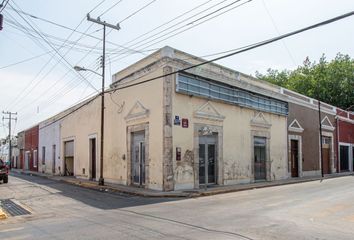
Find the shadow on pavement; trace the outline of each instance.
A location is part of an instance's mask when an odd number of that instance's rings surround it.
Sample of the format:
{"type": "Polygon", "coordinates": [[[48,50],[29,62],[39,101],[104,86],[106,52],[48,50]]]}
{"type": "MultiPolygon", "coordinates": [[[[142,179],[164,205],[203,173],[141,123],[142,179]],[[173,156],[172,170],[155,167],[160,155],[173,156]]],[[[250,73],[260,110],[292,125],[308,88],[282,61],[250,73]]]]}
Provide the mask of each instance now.
{"type": "Polygon", "coordinates": [[[15,177],[39,185],[39,187],[43,186],[42,190],[46,190],[47,187],[49,187],[57,190],[58,192],[54,193],[50,192],[50,194],[59,194],[64,196],[81,202],[89,206],[105,210],[115,209],[138,206],[182,200],[185,198],[154,198],[135,196],[123,193],[113,192],[108,192],[89,189],[54,180],[48,179],[42,177],[26,175],[15,173],[11,173],[10,176],[9,183],[11,183],[11,177],[15,177]]]}

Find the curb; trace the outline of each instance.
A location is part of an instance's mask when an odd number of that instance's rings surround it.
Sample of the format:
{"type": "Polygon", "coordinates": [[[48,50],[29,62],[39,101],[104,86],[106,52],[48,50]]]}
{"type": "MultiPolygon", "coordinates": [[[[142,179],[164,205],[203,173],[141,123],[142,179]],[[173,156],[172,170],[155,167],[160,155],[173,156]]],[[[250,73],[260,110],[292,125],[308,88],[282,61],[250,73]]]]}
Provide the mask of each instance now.
{"type": "Polygon", "coordinates": [[[56,179],[52,176],[39,174],[20,171],[11,171],[14,173],[31,176],[35,176],[56,181],[61,182],[72,185],[101,192],[122,193],[127,194],[133,196],[137,196],[153,198],[182,198],[195,197],[195,193],[167,194],[159,194],[161,193],[154,194],[142,193],[135,191],[129,191],[122,189],[118,189],[113,187],[105,186],[100,186],[96,184],[83,182],[79,181],[75,181],[70,179],[56,179]]]}
{"type": "Polygon", "coordinates": [[[100,186],[96,184],[87,182],[81,182],[80,180],[64,179],[55,179],[55,176],[45,175],[27,172],[19,171],[12,171],[18,174],[28,175],[40,177],[77,186],[84,188],[102,192],[120,193],[127,194],[133,196],[138,196],[152,198],[192,198],[208,196],[236,192],[265,188],[285,185],[298,184],[307,182],[318,181],[329,179],[349,176],[353,176],[354,173],[347,174],[329,175],[323,178],[319,177],[315,177],[306,179],[298,179],[293,181],[283,182],[269,182],[262,185],[255,186],[253,185],[249,186],[245,185],[234,188],[230,187],[230,188],[210,190],[204,191],[187,191],[179,193],[159,193],[153,194],[135,191],[131,191],[123,189],[120,189],[108,186],[100,186]]]}
{"type": "Polygon", "coordinates": [[[117,193],[117,192],[126,194],[134,196],[148,197],[151,198],[185,198],[193,196],[194,195],[189,193],[173,194],[161,194],[159,193],[155,194],[141,193],[134,191],[129,191],[112,187],[106,186],[99,186],[96,184],[78,182],[67,180],[60,179],[58,181],[66,183],[72,185],[79,186],[83,188],[94,190],[102,192],[113,192],[117,193]]]}

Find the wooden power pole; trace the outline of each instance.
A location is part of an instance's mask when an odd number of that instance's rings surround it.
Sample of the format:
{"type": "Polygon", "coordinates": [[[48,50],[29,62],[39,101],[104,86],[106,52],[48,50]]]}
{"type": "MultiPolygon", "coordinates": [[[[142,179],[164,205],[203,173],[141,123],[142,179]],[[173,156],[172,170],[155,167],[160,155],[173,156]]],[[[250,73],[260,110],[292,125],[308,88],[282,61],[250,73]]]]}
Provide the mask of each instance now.
{"type": "Polygon", "coordinates": [[[9,153],[10,169],[12,166],[11,161],[12,156],[12,152],[11,135],[11,124],[13,120],[16,121],[17,121],[17,117],[13,117],[11,117],[15,115],[15,116],[17,115],[16,111],[15,113],[7,111],[5,111],[1,112],[5,115],[7,115],[7,117],[3,117],[3,120],[8,120],[9,122],[8,121],[9,129],[9,153]]]}

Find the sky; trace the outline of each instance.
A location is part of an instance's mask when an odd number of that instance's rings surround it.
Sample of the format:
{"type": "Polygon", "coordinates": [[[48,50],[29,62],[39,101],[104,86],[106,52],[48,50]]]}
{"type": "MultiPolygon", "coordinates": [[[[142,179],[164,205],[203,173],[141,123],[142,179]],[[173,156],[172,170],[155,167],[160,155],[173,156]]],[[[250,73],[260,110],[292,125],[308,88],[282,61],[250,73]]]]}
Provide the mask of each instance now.
{"type": "MultiPolygon", "coordinates": [[[[0,111],[17,112],[17,121],[12,123],[13,127],[12,134],[30,127],[96,93],[101,85],[101,77],[90,72],[76,72],[72,67],[76,65],[100,72],[99,64],[102,53],[102,27],[85,20],[88,12],[93,19],[100,16],[101,20],[115,25],[119,23],[121,30],[107,30],[106,87],[110,84],[112,75],[156,50],[167,45],[197,56],[204,56],[245,46],[320,22],[354,10],[354,1],[350,0],[238,0],[174,0],[63,0],[59,1],[49,0],[11,0],[2,12],[4,19],[3,29],[0,33],[0,111]]],[[[328,60],[333,59],[338,52],[354,56],[354,16],[250,51],[218,61],[218,63],[246,74],[255,75],[256,71],[263,73],[268,69],[293,69],[302,64],[307,56],[313,61],[325,54],[328,60]]],[[[0,139],[8,134],[7,120],[3,120],[0,129],[0,139]]]]}

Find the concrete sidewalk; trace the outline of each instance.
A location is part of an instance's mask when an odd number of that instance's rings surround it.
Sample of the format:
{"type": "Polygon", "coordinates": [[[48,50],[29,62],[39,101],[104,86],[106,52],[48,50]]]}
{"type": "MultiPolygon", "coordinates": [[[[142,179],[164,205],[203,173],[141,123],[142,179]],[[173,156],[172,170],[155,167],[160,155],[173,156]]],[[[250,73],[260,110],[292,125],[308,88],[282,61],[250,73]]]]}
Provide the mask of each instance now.
{"type": "MultiPolygon", "coordinates": [[[[37,172],[27,171],[16,169],[11,169],[11,173],[37,176],[57,181],[65,182],[69,184],[76,185],[82,187],[99,191],[123,193],[133,195],[147,197],[164,197],[168,198],[208,196],[218,194],[234,192],[262,188],[276,186],[301,183],[306,182],[324,180],[320,177],[310,177],[294,178],[269,182],[260,182],[244,184],[231,185],[221,186],[217,185],[208,187],[207,189],[203,188],[197,189],[174,191],[168,191],[168,192],[152,190],[138,187],[121,185],[119,184],[105,183],[105,186],[99,186],[98,182],[75,178],[76,177],[59,176],[55,176],[37,172]]],[[[324,179],[334,178],[338,177],[354,175],[353,171],[344,173],[338,173],[325,175],[324,179]]]]}

